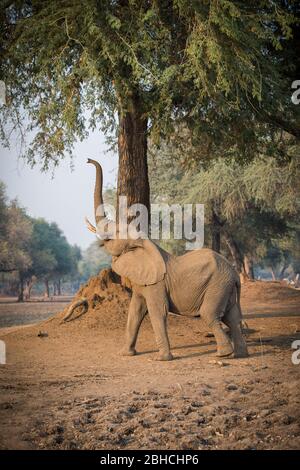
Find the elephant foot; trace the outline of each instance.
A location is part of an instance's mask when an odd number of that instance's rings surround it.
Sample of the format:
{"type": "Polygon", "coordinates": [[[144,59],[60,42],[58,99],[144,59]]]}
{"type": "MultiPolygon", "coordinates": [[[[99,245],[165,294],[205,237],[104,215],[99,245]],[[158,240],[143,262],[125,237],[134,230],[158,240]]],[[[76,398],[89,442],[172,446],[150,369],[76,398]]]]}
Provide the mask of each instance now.
{"type": "Polygon", "coordinates": [[[122,356],[132,356],[136,355],[136,350],[133,348],[125,348],[121,350],[119,354],[122,356]]]}
{"type": "Polygon", "coordinates": [[[217,357],[223,357],[230,356],[233,352],[233,348],[231,344],[229,343],[227,343],[217,347],[217,357]]]}
{"type": "Polygon", "coordinates": [[[153,359],[156,361],[168,361],[173,360],[173,356],[170,352],[168,353],[160,353],[153,359]]]}
{"type": "Polygon", "coordinates": [[[235,349],[234,352],[234,358],[245,358],[249,357],[249,354],[247,348],[243,348],[239,349],[235,349]]]}

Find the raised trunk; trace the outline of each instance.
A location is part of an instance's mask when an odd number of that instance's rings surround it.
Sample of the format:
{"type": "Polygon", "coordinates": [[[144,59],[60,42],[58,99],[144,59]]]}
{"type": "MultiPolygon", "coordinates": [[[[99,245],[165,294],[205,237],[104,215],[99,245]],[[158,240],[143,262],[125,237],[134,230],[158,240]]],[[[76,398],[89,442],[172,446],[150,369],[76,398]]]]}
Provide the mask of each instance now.
{"type": "Polygon", "coordinates": [[[275,270],[272,266],[271,268],[272,280],[275,281],[276,281],[276,275],[275,270]]]}
{"type": "Polygon", "coordinates": [[[101,165],[96,161],[92,159],[88,159],[88,163],[90,163],[94,165],[96,169],[96,178],[94,192],[94,210],[96,225],[99,223],[102,218],[102,216],[100,216],[98,211],[100,206],[103,204],[103,193],[102,195],[103,187],[103,174],[101,165]]]}
{"type": "Polygon", "coordinates": [[[147,155],[147,119],[143,114],[141,105],[137,96],[130,100],[130,104],[125,112],[119,111],[119,118],[118,148],[119,158],[119,163],[117,197],[123,196],[127,196],[127,201],[128,207],[135,203],[139,203],[146,206],[150,217],[150,193],[148,176],[147,155]]]}

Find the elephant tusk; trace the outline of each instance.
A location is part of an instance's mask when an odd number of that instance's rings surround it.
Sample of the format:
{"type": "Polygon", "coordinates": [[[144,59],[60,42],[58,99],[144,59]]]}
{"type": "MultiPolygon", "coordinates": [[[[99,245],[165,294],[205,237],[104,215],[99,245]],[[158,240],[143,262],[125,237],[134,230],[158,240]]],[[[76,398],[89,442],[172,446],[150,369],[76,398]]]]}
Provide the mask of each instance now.
{"type": "Polygon", "coordinates": [[[89,230],[94,233],[96,233],[96,227],[93,225],[91,223],[87,218],[86,216],[85,218],[85,222],[87,226],[88,230],[89,230]]]}

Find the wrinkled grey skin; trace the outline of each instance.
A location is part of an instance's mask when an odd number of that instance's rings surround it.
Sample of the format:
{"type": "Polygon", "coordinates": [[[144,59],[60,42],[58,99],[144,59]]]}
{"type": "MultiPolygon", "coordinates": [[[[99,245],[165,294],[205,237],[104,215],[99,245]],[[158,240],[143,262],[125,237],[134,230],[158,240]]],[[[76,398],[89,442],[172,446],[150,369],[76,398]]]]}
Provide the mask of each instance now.
{"type": "MultiPolygon", "coordinates": [[[[135,348],[139,329],[145,315],[149,313],[159,352],[157,360],[172,360],[172,356],[167,332],[167,312],[185,316],[201,317],[207,326],[214,334],[217,344],[217,355],[221,357],[228,356],[233,353],[235,357],[244,357],[248,356],[247,347],[241,332],[240,281],[237,273],[226,259],[217,253],[209,249],[195,250],[181,256],[175,257],[166,252],[149,240],[129,240],[101,240],[105,248],[112,256],[112,269],[122,277],[129,279],[132,289],[132,296],[129,309],[126,331],[126,342],[121,354],[130,356],[136,354],[135,348]],[[230,328],[233,346],[221,325],[221,320],[230,328]]],[[[101,219],[96,214],[96,209],[103,203],[102,194],[102,169],[98,162],[89,159],[88,162],[96,166],[96,181],[94,197],[96,224],[101,219]]],[[[96,232],[95,227],[88,223],[89,230],[96,232]]]]}

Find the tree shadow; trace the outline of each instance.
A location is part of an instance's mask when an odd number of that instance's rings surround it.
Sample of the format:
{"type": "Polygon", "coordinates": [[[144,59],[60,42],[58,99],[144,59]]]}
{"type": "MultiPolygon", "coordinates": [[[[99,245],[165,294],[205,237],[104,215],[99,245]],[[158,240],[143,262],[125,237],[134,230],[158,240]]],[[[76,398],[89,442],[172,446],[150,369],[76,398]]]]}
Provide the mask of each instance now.
{"type": "MultiPolygon", "coordinates": [[[[262,357],[274,354],[274,349],[266,350],[262,348],[269,345],[282,351],[292,350],[291,345],[293,341],[300,338],[300,334],[295,333],[295,334],[280,335],[271,337],[271,336],[247,339],[246,340],[248,346],[261,347],[259,351],[256,351],[249,354],[249,359],[260,356],[262,357]]],[[[215,341],[210,341],[212,342],[189,344],[184,344],[171,347],[171,351],[174,352],[187,349],[201,348],[209,346],[215,345],[215,341]]],[[[178,360],[216,354],[216,349],[212,350],[206,350],[204,351],[191,352],[174,358],[174,360],[178,360]]],[[[139,355],[143,355],[157,353],[158,349],[152,349],[150,350],[143,351],[136,353],[139,355]]],[[[238,360],[232,356],[224,357],[216,357],[216,360],[224,361],[229,360],[238,360]]]]}
{"type": "Polygon", "coordinates": [[[291,345],[294,340],[300,339],[300,333],[292,333],[290,334],[283,335],[283,334],[276,336],[269,336],[258,338],[252,338],[251,340],[247,340],[247,345],[252,346],[258,346],[260,345],[265,346],[270,345],[270,346],[278,348],[284,351],[287,350],[291,350],[292,352],[291,345]]]}
{"type": "MultiPolygon", "coordinates": [[[[174,351],[183,349],[196,348],[201,347],[210,346],[216,342],[212,341],[208,343],[198,343],[192,344],[171,346],[171,350],[174,351]]],[[[158,352],[158,349],[154,349],[150,350],[145,350],[137,352],[137,355],[141,355],[154,353],[158,352]]],[[[201,355],[206,353],[204,352],[202,352],[198,354],[201,355]]],[[[210,353],[210,351],[208,351],[206,352],[210,353]]]]}
{"type": "Polygon", "coordinates": [[[300,304],[299,307],[299,312],[291,312],[287,310],[286,312],[276,312],[272,311],[268,312],[265,309],[263,313],[244,313],[243,317],[246,321],[247,319],[266,318],[278,318],[283,317],[281,318],[290,317],[299,317],[300,319],[300,304]]]}

